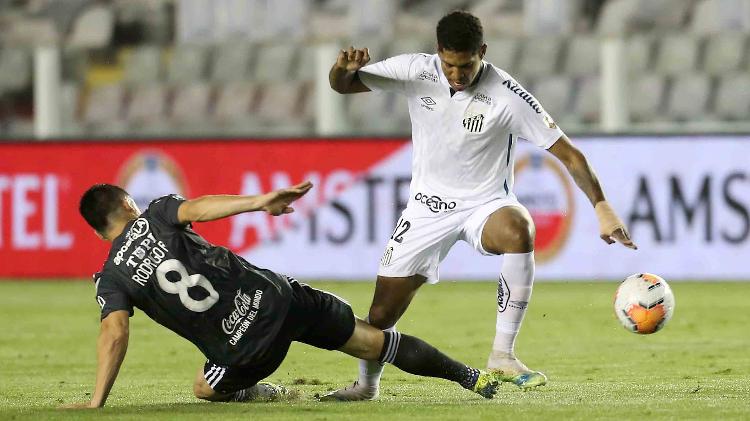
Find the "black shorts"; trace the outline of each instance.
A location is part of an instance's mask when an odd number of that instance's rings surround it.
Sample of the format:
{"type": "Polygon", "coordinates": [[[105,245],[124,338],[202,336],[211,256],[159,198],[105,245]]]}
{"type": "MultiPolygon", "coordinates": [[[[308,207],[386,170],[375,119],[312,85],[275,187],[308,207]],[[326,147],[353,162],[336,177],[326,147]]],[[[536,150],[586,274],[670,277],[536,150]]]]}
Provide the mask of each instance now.
{"type": "Polygon", "coordinates": [[[249,387],[272,374],[282,364],[292,341],[302,342],[322,349],[333,350],[341,348],[352,336],[355,326],[355,317],[349,304],[333,294],[313,288],[290,278],[290,283],[293,292],[289,310],[284,323],[271,347],[257,363],[239,366],[227,366],[207,361],[204,366],[204,377],[213,390],[220,393],[229,393],[249,387]]]}

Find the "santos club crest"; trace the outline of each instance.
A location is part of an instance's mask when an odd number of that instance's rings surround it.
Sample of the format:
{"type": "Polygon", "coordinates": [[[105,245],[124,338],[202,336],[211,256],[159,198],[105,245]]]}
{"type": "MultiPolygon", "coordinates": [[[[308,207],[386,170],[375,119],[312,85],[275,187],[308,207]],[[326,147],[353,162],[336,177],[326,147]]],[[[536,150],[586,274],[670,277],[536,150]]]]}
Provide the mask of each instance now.
{"type": "Polygon", "coordinates": [[[462,122],[463,126],[470,132],[475,133],[481,132],[483,125],[483,121],[485,117],[483,114],[479,114],[470,117],[464,118],[462,122]]]}

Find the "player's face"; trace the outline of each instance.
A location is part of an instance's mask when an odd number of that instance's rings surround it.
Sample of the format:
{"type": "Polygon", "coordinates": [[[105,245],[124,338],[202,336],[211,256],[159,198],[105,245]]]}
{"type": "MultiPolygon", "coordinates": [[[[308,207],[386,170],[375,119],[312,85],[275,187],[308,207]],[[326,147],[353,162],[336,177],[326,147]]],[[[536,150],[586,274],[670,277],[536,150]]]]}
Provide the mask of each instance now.
{"type": "Polygon", "coordinates": [[[438,54],[441,61],[441,67],[452,89],[456,91],[461,91],[469,87],[481,69],[482,59],[486,50],[486,45],[482,45],[480,51],[472,53],[470,52],[461,52],[438,48],[438,54]]]}

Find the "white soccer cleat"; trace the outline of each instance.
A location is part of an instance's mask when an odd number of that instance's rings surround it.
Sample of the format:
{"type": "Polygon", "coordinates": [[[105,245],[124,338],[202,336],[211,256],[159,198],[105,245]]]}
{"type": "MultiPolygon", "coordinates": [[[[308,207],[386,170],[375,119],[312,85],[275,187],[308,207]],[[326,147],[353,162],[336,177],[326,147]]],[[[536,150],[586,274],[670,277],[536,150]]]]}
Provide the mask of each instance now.
{"type": "Polygon", "coordinates": [[[524,390],[530,389],[547,384],[547,376],[542,372],[531,370],[514,356],[505,354],[500,355],[493,353],[489,359],[487,371],[493,374],[498,381],[512,383],[524,390]]]}
{"type": "Polygon", "coordinates": [[[235,400],[248,401],[274,401],[283,396],[288,394],[288,390],[283,386],[265,382],[261,382],[245,390],[245,395],[240,397],[236,397],[235,400]]]}
{"type": "Polygon", "coordinates": [[[319,397],[319,401],[360,401],[377,399],[379,395],[379,386],[368,386],[360,385],[358,381],[356,381],[351,385],[346,387],[329,393],[319,397]]]}

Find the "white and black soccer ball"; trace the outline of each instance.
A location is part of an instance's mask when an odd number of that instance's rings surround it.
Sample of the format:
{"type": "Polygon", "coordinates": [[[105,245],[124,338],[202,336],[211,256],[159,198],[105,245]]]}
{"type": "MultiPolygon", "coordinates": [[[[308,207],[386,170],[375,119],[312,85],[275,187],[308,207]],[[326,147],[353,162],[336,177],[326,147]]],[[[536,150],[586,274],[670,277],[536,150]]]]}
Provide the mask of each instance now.
{"type": "Polygon", "coordinates": [[[675,304],[674,296],[671,289],[665,280],[656,275],[647,273],[630,275],[619,285],[614,300],[614,310],[618,319],[627,330],[640,334],[650,334],[659,331],[672,317],[675,304]]]}

